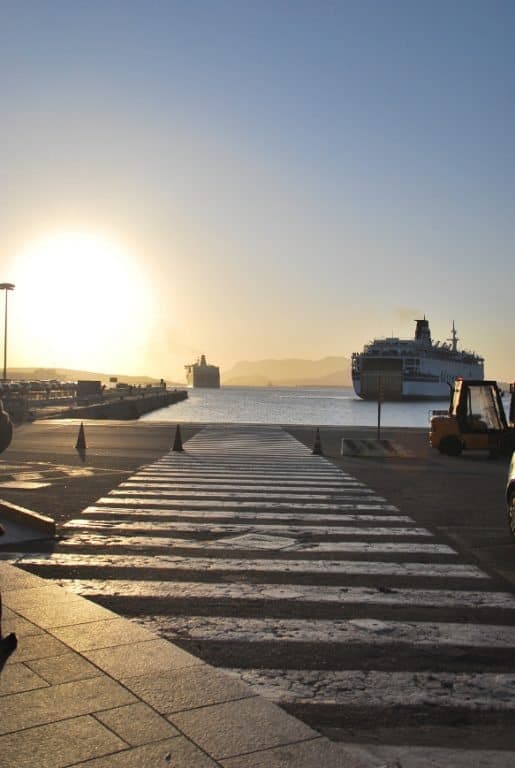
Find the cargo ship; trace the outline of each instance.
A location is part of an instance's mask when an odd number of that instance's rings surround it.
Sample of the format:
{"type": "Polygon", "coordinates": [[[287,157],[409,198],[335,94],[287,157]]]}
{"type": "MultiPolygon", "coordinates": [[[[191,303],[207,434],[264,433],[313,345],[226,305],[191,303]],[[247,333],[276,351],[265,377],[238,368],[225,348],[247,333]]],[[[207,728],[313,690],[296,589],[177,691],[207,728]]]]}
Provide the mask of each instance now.
{"type": "Polygon", "coordinates": [[[450,387],[457,378],[484,379],[484,359],[476,353],[458,349],[458,337],[453,320],[451,336],[445,343],[432,342],[428,319],[424,318],[416,321],[415,335],[413,339],[402,339],[395,337],[376,339],[364,346],[363,352],[352,353],[352,379],[355,393],[363,399],[377,400],[380,395],[384,401],[448,399],[450,387]]]}
{"type": "Polygon", "coordinates": [[[185,366],[186,374],[187,386],[195,388],[220,388],[220,372],[219,367],[207,364],[205,355],[202,354],[196,362],[185,366]]]}

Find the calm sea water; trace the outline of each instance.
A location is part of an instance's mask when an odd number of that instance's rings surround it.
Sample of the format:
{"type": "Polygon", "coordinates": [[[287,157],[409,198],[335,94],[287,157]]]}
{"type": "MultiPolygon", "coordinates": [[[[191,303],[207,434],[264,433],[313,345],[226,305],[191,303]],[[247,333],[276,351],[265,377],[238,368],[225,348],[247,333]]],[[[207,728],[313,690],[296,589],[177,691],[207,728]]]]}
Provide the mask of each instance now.
{"type": "MultiPolygon", "coordinates": [[[[275,388],[232,387],[217,389],[189,389],[187,400],[145,415],[142,420],[207,423],[287,424],[327,426],[377,426],[377,404],[359,399],[351,388],[275,388]]],[[[428,427],[430,410],[447,408],[446,400],[429,402],[386,403],[382,404],[381,421],[382,426],[428,427]]]]}

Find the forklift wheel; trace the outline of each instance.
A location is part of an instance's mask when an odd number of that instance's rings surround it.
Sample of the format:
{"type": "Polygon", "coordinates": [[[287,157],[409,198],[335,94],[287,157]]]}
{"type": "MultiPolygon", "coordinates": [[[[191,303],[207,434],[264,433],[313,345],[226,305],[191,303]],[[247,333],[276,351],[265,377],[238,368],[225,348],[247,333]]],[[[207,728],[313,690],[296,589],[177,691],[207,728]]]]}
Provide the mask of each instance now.
{"type": "Polygon", "coordinates": [[[440,452],[449,456],[459,456],[462,452],[463,446],[460,440],[456,437],[451,435],[452,436],[447,436],[442,439],[438,447],[440,452]]]}

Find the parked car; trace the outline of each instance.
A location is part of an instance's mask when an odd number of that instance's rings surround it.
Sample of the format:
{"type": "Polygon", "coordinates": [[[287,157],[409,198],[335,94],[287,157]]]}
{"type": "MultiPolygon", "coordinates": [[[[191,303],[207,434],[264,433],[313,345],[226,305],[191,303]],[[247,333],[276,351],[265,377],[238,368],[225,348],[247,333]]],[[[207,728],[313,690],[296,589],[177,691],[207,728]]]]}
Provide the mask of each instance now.
{"type": "Polygon", "coordinates": [[[506,496],[508,519],[511,532],[515,539],[515,453],[514,451],[511,461],[506,490],[506,496]]]}

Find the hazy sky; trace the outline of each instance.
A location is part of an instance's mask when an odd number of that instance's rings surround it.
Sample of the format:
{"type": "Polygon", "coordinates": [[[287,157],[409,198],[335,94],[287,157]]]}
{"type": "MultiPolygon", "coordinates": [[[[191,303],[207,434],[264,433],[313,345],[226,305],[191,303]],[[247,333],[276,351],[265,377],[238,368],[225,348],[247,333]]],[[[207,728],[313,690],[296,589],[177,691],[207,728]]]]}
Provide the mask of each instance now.
{"type": "Polygon", "coordinates": [[[9,299],[9,364],[46,365],[183,378],[183,366],[202,352],[225,369],[243,358],[348,356],[376,335],[412,336],[416,316],[428,316],[434,338],[447,339],[454,319],[463,346],[485,355],[487,376],[515,379],[515,2],[460,0],[339,0],[233,0],[0,0],[0,259],[0,280],[17,283],[9,299]]]}

